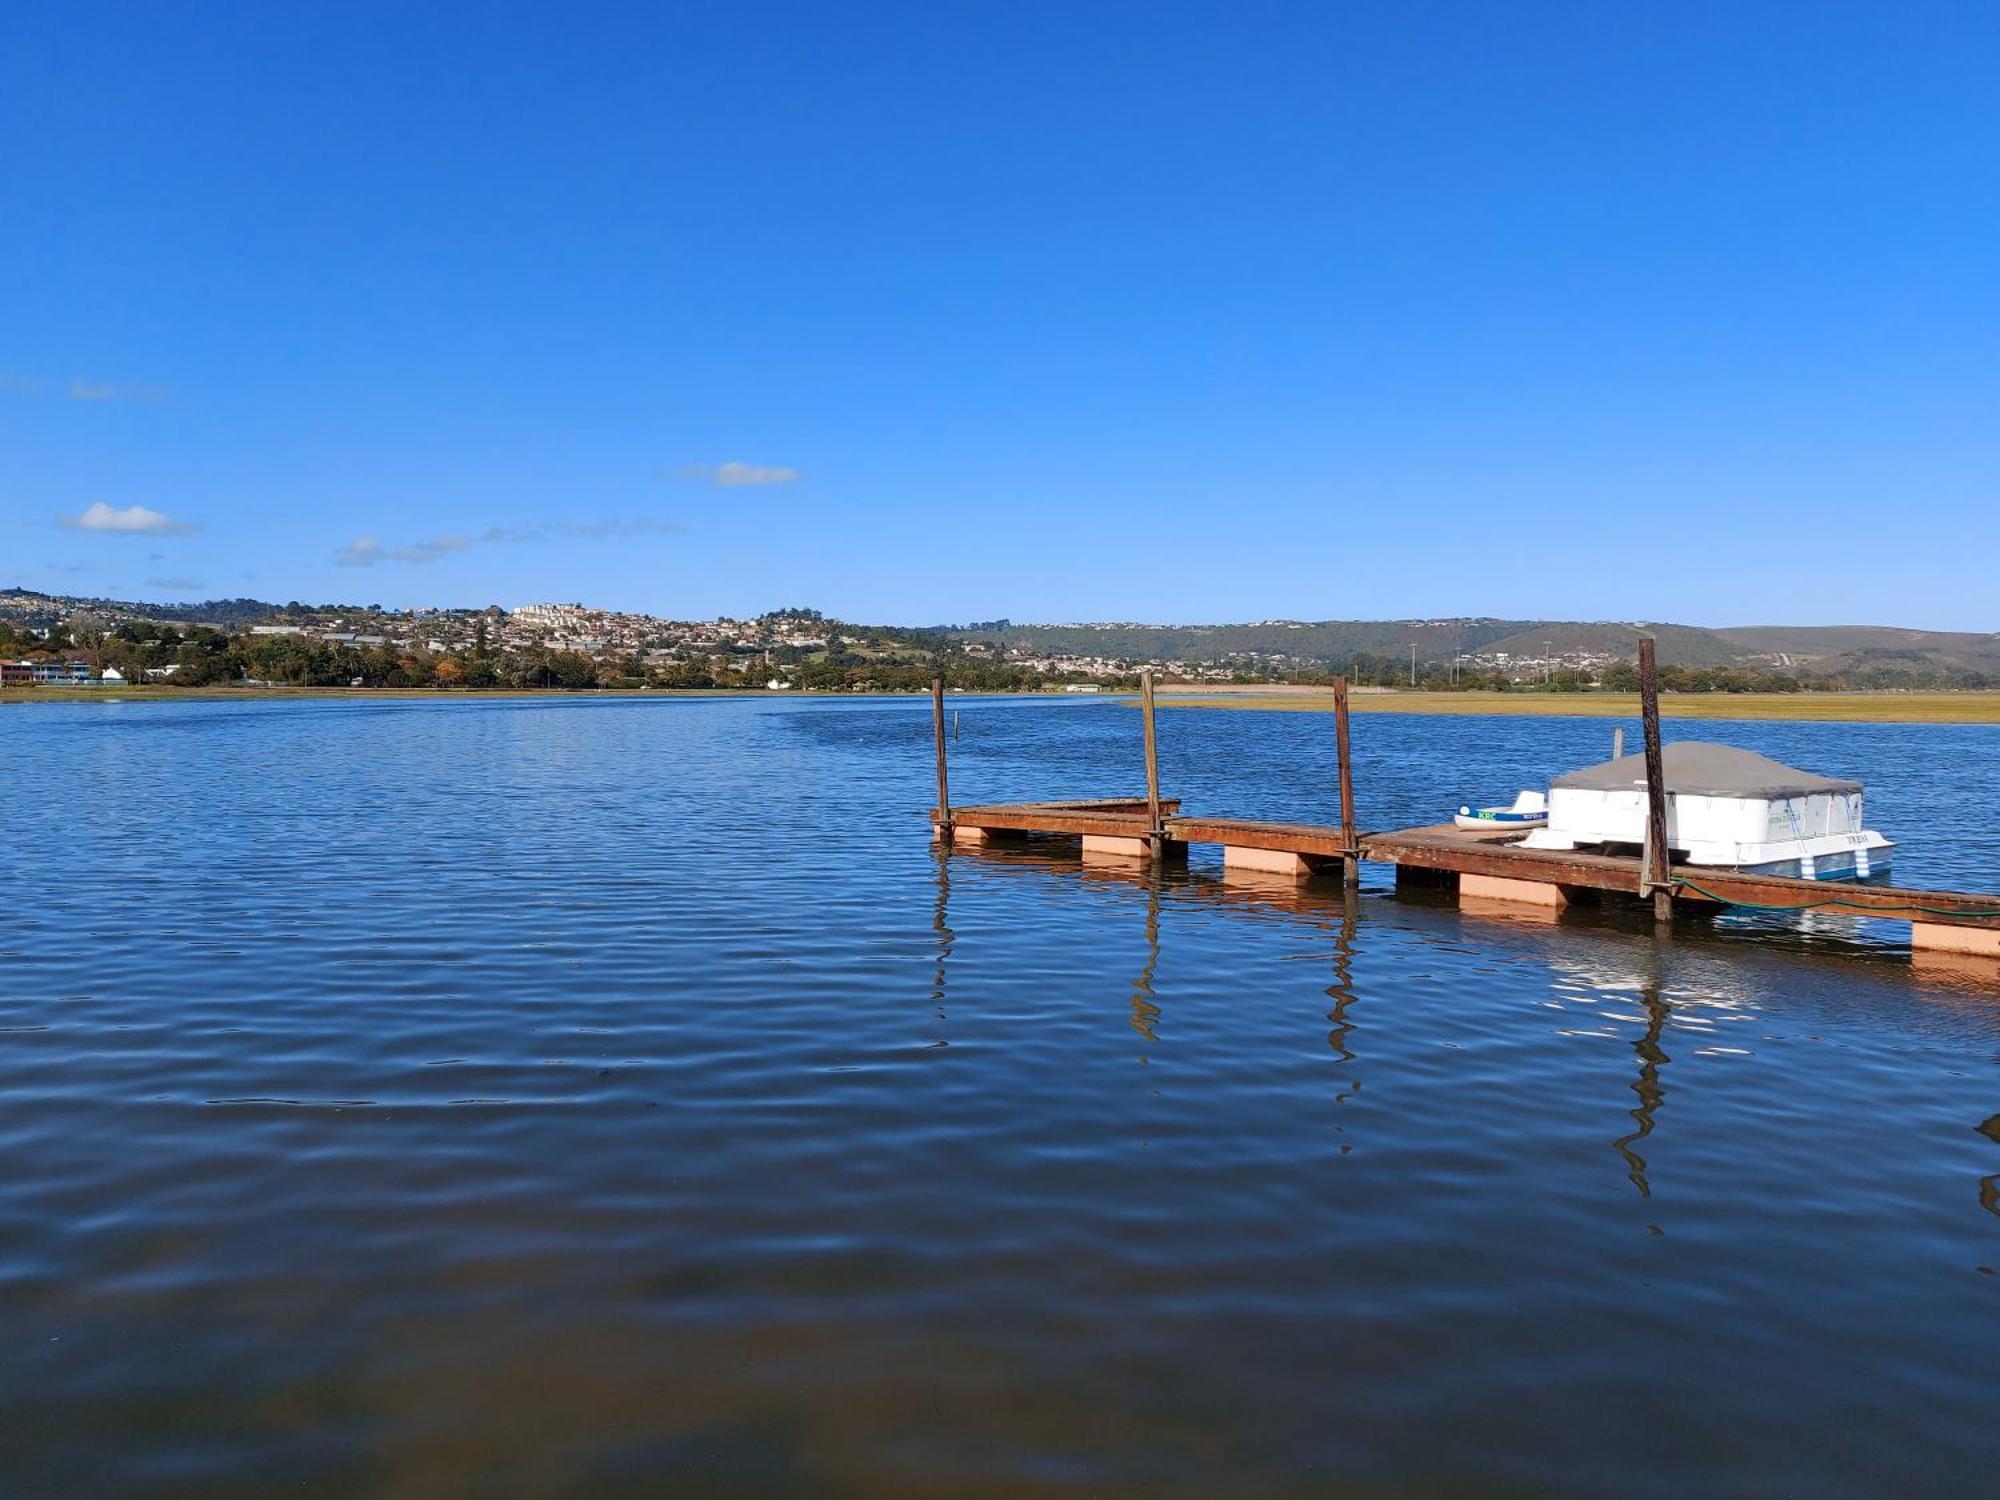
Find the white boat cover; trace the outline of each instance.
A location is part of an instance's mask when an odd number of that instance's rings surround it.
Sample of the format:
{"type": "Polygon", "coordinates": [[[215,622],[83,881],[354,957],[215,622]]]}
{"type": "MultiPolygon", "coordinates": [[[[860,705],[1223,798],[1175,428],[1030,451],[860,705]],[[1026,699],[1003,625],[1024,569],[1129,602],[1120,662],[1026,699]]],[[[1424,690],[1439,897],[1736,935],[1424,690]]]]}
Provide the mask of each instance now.
{"type": "MultiPolygon", "coordinates": [[[[1678,741],[1663,745],[1662,756],[1664,785],[1668,793],[1733,798],[1785,798],[1823,794],[1848,795],[1864,790],[1858,781],[1826,777],[1793,768],[1754,752],[1712,742],[1678,741]]],[[[1644,754],[1634,754],[1566,773],[1551,780],[1551,789],[1616,791],[1646,785],[1646,771],[1644,754]]]]}

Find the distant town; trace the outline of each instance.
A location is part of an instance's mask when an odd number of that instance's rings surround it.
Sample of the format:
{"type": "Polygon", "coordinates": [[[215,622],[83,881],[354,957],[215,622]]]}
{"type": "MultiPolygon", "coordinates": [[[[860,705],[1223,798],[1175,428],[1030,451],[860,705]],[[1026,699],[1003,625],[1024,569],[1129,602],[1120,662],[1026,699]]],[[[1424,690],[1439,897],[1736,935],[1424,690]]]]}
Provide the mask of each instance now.
{"type": "Polygon", "coordinates": [[[1337,673],[1361,684],[1438,690],[1629,690],[1636,642],[1643,633],[1659,640],[1666,687],[1682,691],[1788,691],[2000,687],[2000,635],[1836,626],[1707,628],[1654,622],[1512,621],[1479,617],[1385,621],[1264,621],[1239,625],[1157,625],[1113,621],[1021,626],[1007,619],[928,626],[867,625],[833,619],[813,608],[787,606],[749,617],[687,620],[546,601],[508,607],[411,609],[230,600],[179,606],[8,590],[0,591],[0,688],[77,688],[137,685],[487,690],[674,689],[873,692],[914,690],[940,676],[955,687],[984,691],[1109,690],[1132,686],[1143,668],[1185,684],[1326,683],[1337,673]]]}

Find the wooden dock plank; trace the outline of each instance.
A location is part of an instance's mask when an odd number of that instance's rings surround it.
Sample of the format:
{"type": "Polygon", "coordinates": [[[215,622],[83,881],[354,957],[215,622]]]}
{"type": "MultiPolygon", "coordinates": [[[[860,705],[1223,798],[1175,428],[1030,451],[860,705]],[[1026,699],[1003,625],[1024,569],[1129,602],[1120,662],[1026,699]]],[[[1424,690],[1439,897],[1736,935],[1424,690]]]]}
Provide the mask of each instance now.
{"type": "Polygon", "coordinates": [[[1169,837],[1186,842],[1219,845],[1336,858],[1345,852],[1340,828],[1331,826],[1294,824],[1243,819],[1170,817],[1166,824],[1169,837]]]}
{"type": "Polygon", "coordinates": [[[1638,859],[1576,852],[1521,849],[1515,842],[1520,834],[1467,831],[1448,824],[1361,835],[1362,858],[1412,867],[1530,881],[1637,895],[1641,887],[1638,859]]]}
{"type": "MultiPolygon", "coordinates": [[[[1520,835],[1471,833],[1449,824],[1362,836],[1363,857],[1412,866],[1634,894],[1641,894],[1641,865],[1636,857],[1522,848],[1511,842],[1520,835]]],[[[1684,886],[1688,881],[1729,901],[1783,908],[1805,908],[1816,903],[1839,902],[1819,909],[1903,919],[1918,914],[1925,922],[2000,928],[2000,895],[1949,892],[1757,874],[1676,864],[1671,873],[1683,887],[1684,898],[1701,899],[1684,886]]]]}
{"type": "Polygon", "coordinates": [[[1888,918],[1913,919],[1929,924],[2000,928],[2000,895],[1926,890],[1844,882],[1820,881],[1681,866],[1673,871],[1681,882],[1692,882],[1731,901],[1790,908],[1816,902],[1839,902],[1831,909],[1850,915],[1878,914],[1888,918]]]}
{"type": "MultiPolygon", "coordinates": [[[[1128,838],[1140,836],[1148,832],[1148,803],[1144,797],[1133,799],[1099,799],[978,806],[956,806],[951,809],[952,822],[957,826],[1004,832],[1032,832],[1128,838]]],[[[1178,801],[1162,802],[1163,809],[1178,809],[1178,801]]]]}

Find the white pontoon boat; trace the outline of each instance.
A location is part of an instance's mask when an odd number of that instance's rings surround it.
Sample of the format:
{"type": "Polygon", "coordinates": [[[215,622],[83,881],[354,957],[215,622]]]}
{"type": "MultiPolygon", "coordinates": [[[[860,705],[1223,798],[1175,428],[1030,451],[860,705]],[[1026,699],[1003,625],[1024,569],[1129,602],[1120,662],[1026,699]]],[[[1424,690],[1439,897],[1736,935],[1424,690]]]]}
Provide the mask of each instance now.
{"type": "MultiPolygon", "coordinates": [[[[1669,852],[1677,863],[1819,879],[1866,880],[1885,874],[1894,845],[1881,834],[1863,827],[1863,785],[1798,770],[1756,753],[1715,743],[1682,741],[1663,746],[1669,852]]],[[[1559,776],[1550,783],[1548,822],[1521,841],[1524,847],[1558,850],[1615,846],[1620,853],[1643,846],[1648,812],[1644,755],[1630,755],[1559,776]]]]}

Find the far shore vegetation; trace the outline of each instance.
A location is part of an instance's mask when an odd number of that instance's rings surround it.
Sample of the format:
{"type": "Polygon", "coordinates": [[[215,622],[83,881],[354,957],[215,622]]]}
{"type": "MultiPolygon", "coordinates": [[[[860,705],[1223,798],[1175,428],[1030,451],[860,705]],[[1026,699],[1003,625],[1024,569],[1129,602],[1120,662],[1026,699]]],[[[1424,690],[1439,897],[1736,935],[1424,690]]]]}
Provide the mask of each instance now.
{"type": "MultiPolygon", "coordinates": [[[[0,703],[290,696],[460,696],[559,693],[906,693],[927,691],[934,677],[954,691],[980,693],[1082,692],[1112,694],[1136,689],[1143,659],[1004,654],[1000,644],[966,635],[983,627],[899,628],[843,625],[805,608],[774,612],[726,636],[696,627],[671,650],[642,633],[587,650],[566,649],[496,609],[425,621],[416,640],[347,629],[288,605],[297,620],[215,626],[77,612],[42,623],[0,621],[0,703]],[[59,680],[19,681],[36,672],[59,680]]],[[[2000,686],[1987,674],[1899,658],[1834,676],[1739,666],[1666,665],[1662,667],[1663,711],[1670,717],[2000,724],[2000,686]]],[[[1616,658],[1578,669],[1546,661],[1539,680],[1354,651],[1341,660],[1359,712],[1630,717],[1637,713],[1637,668],[1616,658]]],[[[1167,705],[1314,711],[1329,709],[1333,670],[1325,667],[1276,673],[1243,665],[1162,661],[1153,666],[1167,705]]]]}
{"type": "MultiPolygon", "coordinates": [[[[399,700],[540,698],[815,697],[847,695],[855,690],[835,687],[774,693],[762,688],[724,687],[654,688],[646,686],[403,687],[224,684],[196,686],[165,683],[11,687],[0,693],[4,703],[242,702],[297,698],[399,700]]],[[[1936,692],[1895,691],[1782,693],[1666,692],[1660,700],[1663,718],[2000,725],[2000,689],[1936,692]]],[[[1438,691],[1376,689],[1354,693],[1350,703],[1355,712],[1455,716],[1572,716],[1637,719],[1640,711],[1637,694],[1608,692],[1438,691]]],[[[1332,712],[1332,696],[1318,689],[1271,684],[1210,688],[1167,684],[1158,701],[1161,709],[1210,709],[1227,711],[1332,712]]],[[[1071,697],[1061,685],[1009,689],[961,688],[957,691],[1071,697]]],[[[866,691],[915,693],[929,686],[925,683],[866,691]]]]}

